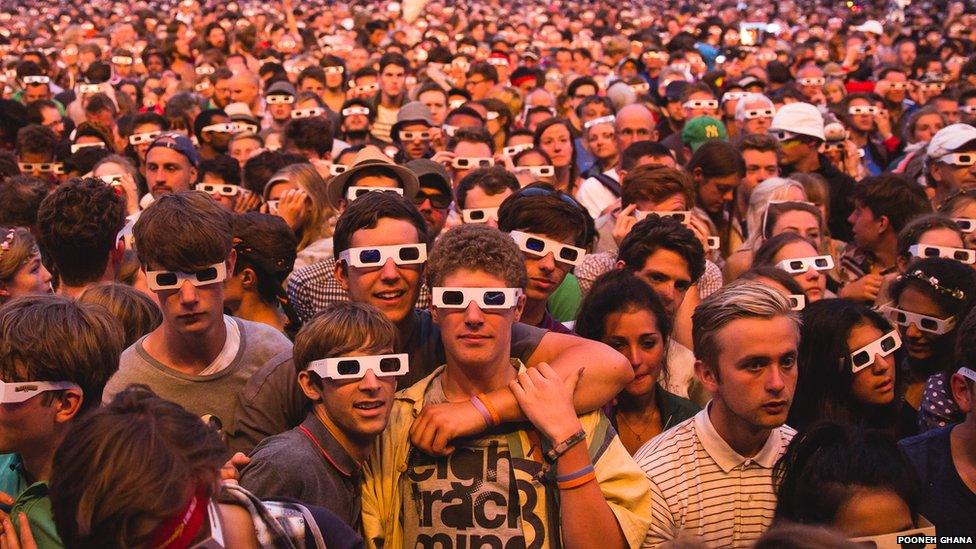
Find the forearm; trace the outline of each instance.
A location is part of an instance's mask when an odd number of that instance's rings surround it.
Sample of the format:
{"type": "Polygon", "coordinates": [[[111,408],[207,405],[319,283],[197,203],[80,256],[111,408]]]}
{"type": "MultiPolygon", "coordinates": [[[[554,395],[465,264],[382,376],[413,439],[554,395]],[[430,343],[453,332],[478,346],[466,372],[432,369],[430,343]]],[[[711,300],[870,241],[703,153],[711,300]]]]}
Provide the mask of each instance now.
{"type": "MultiPolygon", "coordinates": [[[[603,548],[626,547],[627,543],[623,533],[600,488],[596,479],[574,488],[560,490],[560,521],[564,548],[582,548],[599,547],[603,548]]],[[[558,459],[556,466],[557,476],[563,476],[573,473],[591,465],[585,441],[577,444],[558,459]]]]}

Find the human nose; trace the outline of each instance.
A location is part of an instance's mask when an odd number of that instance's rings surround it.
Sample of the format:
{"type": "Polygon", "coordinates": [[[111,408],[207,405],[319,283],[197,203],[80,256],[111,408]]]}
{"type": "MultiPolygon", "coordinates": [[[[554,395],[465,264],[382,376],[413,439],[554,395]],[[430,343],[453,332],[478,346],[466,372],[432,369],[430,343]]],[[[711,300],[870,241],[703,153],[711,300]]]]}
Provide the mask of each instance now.
{"type": "Polygon", "coordinates": [[[641,365],[642,360],[642,353],[637,345],[630,345],[628,350],[627,357],[630,361],[635,370],[641,365]]]}
{"type": "Polygon", "coordinates": [[[547,272],[552,272],[555,268],[555,261],[553,253],[548,253],[543,257],[539,260],[538,264],[540,269],[547,272]]]}
{"type": "Polygon", "coordinates": [[[399,273],[398,268],[392,257],[386,261],[381,270],[381,280],[388,281],[395,280],[399,277],[399,273]]]}
{"type": "Polygon", "coordinates": [[[380,381],[376,375],[372,370],[367,370],[358,385],[360,390],[367,392],[378,390],[381,386],[380,381]]]}
{"type": "Polygon", "coordinates": [[[197,288],[190,281],[186,280],[180,288],[179,292],[180,294],[180,300],[182,304],[190,305],[197,302],[198,296],[197,288]]]}
{"type": "Polygon", "coordinates": [[[784,373],[778,364],[769,370],[770,374],[767,377],[766,387],[768,392],[773,394],[777,394],[783,391],[786,386],[786,381],[784,373]]]}
{"type": "Polygon", "coordinates": [[[484,313],[475,301],[471,301],[465,310],[465,323],[471,325],[481,325],[484,321],[484,313]]]}

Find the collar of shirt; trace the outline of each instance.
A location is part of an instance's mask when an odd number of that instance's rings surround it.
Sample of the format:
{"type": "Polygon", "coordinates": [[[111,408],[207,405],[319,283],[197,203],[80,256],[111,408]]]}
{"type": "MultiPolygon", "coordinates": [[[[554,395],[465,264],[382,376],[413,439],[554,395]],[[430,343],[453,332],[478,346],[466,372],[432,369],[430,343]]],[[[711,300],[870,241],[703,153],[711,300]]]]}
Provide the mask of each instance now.
{"type": "Polygon", "coordinates": [[[300,426],[301,431],[306,435],[332,466],[344,476],[352,478],[357,478],[361,476],[361,465],[355,461],[336,439],[315,413],[311,412],[300,426]]]}
{"type": "Polygon", "coordinates": [[[745,457],[736,452],[718,433],[711,422],[708,410],[713,403],[709,402],[694,418],[696,433],[705,450],[726,474],[739,466],[746,468],[754,463],[766,469],[772,469],[780,455],[782,439],[779,427],[772,430],[761,450],[754,457],[745,457]]]}

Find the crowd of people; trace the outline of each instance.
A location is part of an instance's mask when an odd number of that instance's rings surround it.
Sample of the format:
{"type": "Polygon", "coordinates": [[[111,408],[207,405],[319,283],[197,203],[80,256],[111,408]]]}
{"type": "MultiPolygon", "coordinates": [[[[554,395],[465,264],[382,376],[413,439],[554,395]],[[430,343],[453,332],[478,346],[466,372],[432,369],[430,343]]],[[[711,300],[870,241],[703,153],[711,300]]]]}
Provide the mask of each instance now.
{"type": "Polygon", "coordinates": [[[65,2],[26,0],[0,15],[0,548],[501,547],[915,547],[973,545],[976,531],[976,169],[976,3],[940,0],[575,2],[527,0],[296,2],[168,0],[65,2]]]}

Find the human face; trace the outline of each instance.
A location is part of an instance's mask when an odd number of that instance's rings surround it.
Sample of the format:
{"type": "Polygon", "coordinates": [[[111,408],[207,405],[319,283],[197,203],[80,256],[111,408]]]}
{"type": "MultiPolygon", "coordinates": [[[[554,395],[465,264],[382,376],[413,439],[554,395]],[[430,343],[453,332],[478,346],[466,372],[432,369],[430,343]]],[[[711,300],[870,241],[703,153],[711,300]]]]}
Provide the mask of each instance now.
{"type": "Polygon", "coordinates": [[[399,128],[399,132],[413,132],[414,138],[406,141],[402,140],[400,142],[404,152],[408,160],[412,160],[422,158],[429,149],[430,143],[430,139],[423,139],[419,136],[421,132],[430,132],[430,127],[423,123],[418,124],[413,124],[405,125],[399,128]]]}
{"type": "Polygon", "coordinates": [[[706,178],[702,177],[700,168],[696,168],[696,173],[695,178],[698,185],[698,193],[700,205],[705,211],[711,214],[717,214],[723,211],[726,204],[732,201],[733,197],[733,193],[740,180],[740,176],[736,173],[725,176],[706,178]]]}
{"type": "Polygon", "coordinates": [[[254,152],[261,148],[260,142],[258,140],[251,138],[240,138],[231,142],[228,148],[228,154],[233,158],[238,161],[242,167],[254,152]]]}
{"type": "Polygon", "coordinates": [[[675,194],[665,198],[662,202],[656,202],[649,200],[640,200],[636,202],[637,210],[642,212],[663,211],[684,211],[688,209],[686,200],[684,194],[675,194]]]}
{"type": "MultiPolygon", "coordinates": [[[[906,90],[889,88],[884,96],[886,100],[892,103],[899,104],[906,98],[906,90]]],[[[897,83],[901,84],[907,82],[907,77],[905,73],[896,71],[891,71],[885,77],[885,81],[892,83],[897,83]]]]}
{"type": "Polygon", "coordinates": [[[314,78],[306,77],[302,81],[298,89],[299,93],[304,92],[310,92],[322,98],[326,90],[325,83],[314,78]]]}
{"type": "Polygon", "coordinates": [[[417,199],[419,201],[424,194],[423,201],[418,204],[415,202],[418,210],[424,218],[428,228],[429,233],[433,236],[438,236],[443,229],[447,219],[449,207],[441,208],[435,207],[432,200],[442,196],[449,204],[451,199],[445,197],[441,188],[421,187],[418,192],[417,199]]]}
{"type": "MultiPolygon", "coordinates": [[[[227,132],[217,132],[205,131],[201,133],[204,138],[204,142],[209,144],[215,150],[219,152],[226,152],[228,148],[230,140],[234,135],[227,132]]],[[[230,123],[231,119],[227,116],[221,115],[215,115],[212,119],[209,125],[223,124],[230,123]]]]}
{"type": "Polygon", "coordinates": [[[657,318],[648,310],[637,310],[611,314],[606,318],[603,342],[629,359],[634,370],[635,378],[624,388],[624,392],[633,397],[646,396],[655,390],[655,386],[664,366],[666,341],[657,324],[657,318]]]}
{"type": "Polygon", "coordinates": [[[798,335],[794,322],[788,316],[777,316],[770,319],[756,318],[741,318],[728,323],[715,334],[717,348],[717,364],[703,366],[699,374],[705,387],[713,396],[712,420],[720,434],[727,430],[729,436],[733,433],[768,431],[785,424],[797,379],[796,363],[798,335]]]}
{"type": "Polygon", "coordinates": [[[483,75],[475,73],[477,74],[471,74],[466,80],[464,85],[466,90],[471,94],[473,102],[486,98],[491,90],[493,85],[491,81],[486,79],[483,75]]]}
{"type": "MultiPolygon", "coordinates": [[[[189,280],[184,280],[182,286],[177,289],[154,291],[156,298],[162,312],[166,331],[187,338],[197,338],[210,334],[215,327],[223,323],[224,281],[195,287],[189,280]]],[[[233,249],[226,263],[227,273],[233,273],[236,255],[233,249]]],[[[171,270],[161,265],[151,264],[145,267],[145,271],[164,271],[171,270]]],[[[204,269],[210,265],[201,265],[198,269],[204,269]]]]}
{"type": "MultiPolygon", "coordinates": [[[[486,143],[479,142],[461,141],[456,146],[454,152],[456,157],[473,158],[482,158],[493,157],[490,147],[486,143]]],[[[453,175],[452,180],[455,187],[460,180],[466,175],[474,170],[471,169],[460,169],[452,167],[453,175]]]]}
{"type": "Polygon", "coordinates": [[[64,131],[64,124],[63,119],[59,112],[56,108],[42,107],[41,109],[42,121],[42,125],[46,126],[56,133],[58,136],[62,136],[64,131]]]}
{"type": "Polygon", "coordinates": [[[51,398],[43,393],[34,396],[24,402],[0,404],[0,453],[17,453],[51,447],[53,441],[57,440],[58,426],[58,405],[61,399],[56,399],[49,404],[45,405],[46,398],[51,398]]]}
{"type": "Polygon", "coordinates": [[[430,109],[433,121],[436,126],[442,126],[447,113],[447,102],[445,94],[436,90],[430,90],[422,93],[418,96],[418,100],[430,109]]]}
{"type": "Polygon", "coordinates": [[[654,122],[650,114],[634,110],[628,110],[616,118],[618,146],[618,151],[625,151],[628,146],[637,141],[653,140],[654,128],[654,122]]]}
{"type": "MultiPolygon", "coordinates": [[[[685,119],[689,120],[699,116],[706,116],[717,117],[718,115],[717,109],[707,108],[684,108],[683,106],[685,119]]],[[[710,93],[702,91],[703,92],[695,92],[689,96],[688,101],[694,101],[713,100],[716,98],[710,93]]]]}
{"type": "MultiPolygon", "coordinates": [[[[765,135],[771,126],[772,116],[760,116],[755,118],[747,119],[742,122],[743,133],[746,135],[765,135]]],[[[758,110],[765,109],[769,107],[764,101],[753,101],[745,105],[745,110],[758,110]]]]}
{"type": "MultiPolygon", "coordinates": [[[[933,162],[930,166],[931,173],[934,179],[944,188],[946,193],[959,189],[967,189],[976,188],[976,164],[969,166],[957,166],[941,162],[933,162]]],[[[976,152],[976,150],[971,149],[967,150],[958,150],[957,152],[971,153],[976,152]]]]}
{"type": "MultiPolygon", "coordinates": [[[[471,302],[466,309],[443,309],[433,306],[431,310],[434,321],[439,325],[449,368],[453,365],[466,370],[478,371],[480,377],[502,365],[507,366],[510,352],[511,327],[520,317],[526,297],[520,296],[517,305],[510,309],[481,310],[475,302],[471,302]]],[[[460,269],[443,278],[442,287],[502,288],[509,286],[501,277],[480,271],[460,269]]]]}
{"type": "Polygon", "coordinates": [[[405,69],[400,66],[391,64],[384,67],[380,75],[380,80],[381,90],[384,95],[388,97],[398,97],[403,91],[405,83],[405,69]]]}
{"type": "Polygon", "coordinates": [[[854,211],[849,215],[848,222],[851,223],[855,241],[857,245],[866,249],[871,250],[879,241],[881,237],[882,227],[882,218],[876,217],[872,211],[868,207],[861,203],[856,201],[854,211]]]}
{"type": "MultiPolygon", "coordinates": [[[[853,129],[862,132],[871,132],[874,128],[874,116],[870,114],[851,114],[850,117],[853,129]]],[[[859,107],[874,106],[872,102],[866,99],[859,98],[850,100],[849,107],[859,107]]]]}
{"type": "MultiPolygon", "coordinates": [[[[336,277],[344,289],[348,290],[351,301],[367,303],[376,307],[395,324],[403,322],[412,312],[418,298],[423,265],[398,265],[390,258],[381,268],[359,268],[345,265],[342,261],[336,263],[336,277]]],[[[361,229],[353,233],[350,239],[350,247],[361,247],[412,244],[420,242],[420,237],[417,230],[409,221],[389,218],[380,218],[373,228],[361,229]]]]}
{"type": "Polygon", "coordinates": [[[944,120],[940,114],[933,113],[924,115],[918,118],[913,132],[914,142],[928,142],[940,130],[945,126],[944,120]]]}
{"type": "Polygon", "coordinates": [[[944,116],[948,124],[955,124],[961,122],[961,112],[959,108],[958,102],[952,99],[936,99],[935,104],[937,111],[944,116]]]}
{"type": "MultiPolygon", "coordinates": [[[[229,211],[233,211],[236,202],[239,197],[235,195],[230,197],[215,192],[211,194],[212,198],[225,209],[229,211]]],[[[203,176],[201,183],[205,184],[220,185],[226,185],[227,183],[223,178],[212,172],[206,172],[203,176]]]]}
{"type": "Polygon", "coordinates": [[[232,79],[220,79],[222,80],[217,80],[213,87],[214,89],[212,98],[215,105],[219,108],[224,108],[231,102],[232,86],[232,79]]]}
{"type": "Polygon", "coordinates": [[[617,143],[613,124],[600,124],[589,129],[587,133],[587,142],[591,153],[599,160],[603,161],[615,159],[618,154],[617,143]]]}
{"type": "Polygon", "coordinates": [[[4,298],[3,301],[26,295],[48,294],[52,292],[51,284],[52,276],[43,265],[38,254],[34,254],[21,267],[17,269],[11,277],[5,281],[0,281],[0,297],[4,298]]]}
{"type": "Polygon", "coordinates": [[[146,178],[153,196],[158,197],[165,194],[171,194],[190,190],[192,183],[196,178],[197,172],[196,168],[192,166],[187,158],[177,151],[161,146],[156,146],[148,152],[146,160],[146,178]]]}
{"type": "Polygon", "coordinates": [[[746,169],[746,174],[741,183],[740,192],[750,193],[758,184],[768,179],[779,175],[778,157],[774,151],[760,151],[753,149],[746,149],[742,154],[746,169]]]}
{"type": "Polygon", "coordinates": [[[561,124],[556,124],[547,128],[540,136],[540,148],[550,156],[556,168],[563,168],[571,164],[573,153],[572,137],[568,128],[561,124]]]}
{"type": "MultiPolygon", "coordinates": [[[[899,326],[900,331],[909,357],[914,360],[921,361],[932,358],[938,348],[939,341],[943,336],[924,331],[911,322],[907,327],[899,326]]],[[[929,316],[942,319],[946,319],[950,316],[932,299],[916,287],[910,285],[902,291],[895,306],[905,311],[929,316]]]]}
{"type": "MultiPolygon", "coordinates": [[[[525,289],[526,298],[535,302],[545,301],[560,285],[568,273],[572,270],[573,266],[556,260],[553,253],[549,253],[545,257],[541,257],[523,252],[528,278],[528,284],[525,289]]],[[[550,235],[538,233],[538,236],[573,246],[578,244],[570,237],[560,238],[550,235]]]]}
{"type": "MultiPolygon", "coordinates": [[[[805,272],[791,275],[802,288],[808,302],[814,302],[824,297],[826,286],[826,276],[823,272],[815,270],[812,266],[805,272]]],[[[783,246],[775,256],[773,260],[775,265],[784,260],[821,255],[812,245],[806,242],[795,241],[783,246]]]]}
{"type": "Polygon", "coordinates": [[[893,533],[911,529],[914,525],[912,512],[907,503],[893,491],[887,489],[852,487],[855,492],[836,511],[834,522],[831,526],[850,538],[893,533]]]}
{"type": "Polygon", "coordinates": [[[773,236],[786,232],[792,232],[798,234],[819,245],[821,238],[819,219],[810,212],[803,210],[790,210],[779,216],[771,229],[771,232],[773,236]]]}
{"type": "MultiPolygon", "coordinates": [[[[877,354],[872,365],[853,374],[851,392],[858,401],[871,405],[884,405],[890,403],[894,397],[895,387],[895,355],[884,356],[877,354]]],[[[870,323],[866,322],[853,327],[847,337],[847,344],[849,352],[853,352],[870,344],[886,334],[870,323]]]]}
{"type": "Polygon", "coordinates": [[[585,122],[591,120],[612,114],[612,112],[608,109],[606,105],[600,102],[593,102],[584,106],[581,112],[581,121],[585,122]]]}
{"type": "MultiPolygon", "coordinates": [[[[393,396],[396,390],[397,378],[392,376],[377,377],[372,370],[368,370],[362,378],[342,380],[323,379],[319,393],[321,398],[315,405],[321,405],[327,415],[327,420],[333,423],[343,435],[360,444],[368,443],[385,429],[392,404],[393,396]]],[[[392,348],[375,352],[368,352],[362,349],[344,356],[352,357],[394,353],[392,348]]]]}
{"type": "MultiPolygon", "coordinates": [[[[689,267],[684,257],[670,249],[660,248],[650,254],[645,261],[644,266],[635,274],[650,284],[652,288],[661,300],[668,314],[673,318],[692,283],[689,267]]],[[[618,267],[623,265],[618,262],[618,267]]]]}
{"type": "Polygon", "coordinates": [[[259,95],[258,87],[255,82],[244,73],[239,73],[229,80],[230,86],[230,100],[233,102],[242,102],[249,106],[253,107],[259,95]]]}
{"type": "Polygon", "coordinates": [[[48,84],[30,84],[25,86],[24,93],[23,93],[25,105],[35,101],[50,99],[51,92],[48,84]]]}
{"type": "MultiPolygon", "coordinates": [[[[468,190],[465,196],[465,209],[472,209],[498,208],[507,197],[513,194],[512,190],[508,188],[497,194],[491,195],[487,194],[481,186],[475,186],[468,190]]],[[[498,224],[496,220],[490,217],[485,224],[497,228],[498,224]]]]}

